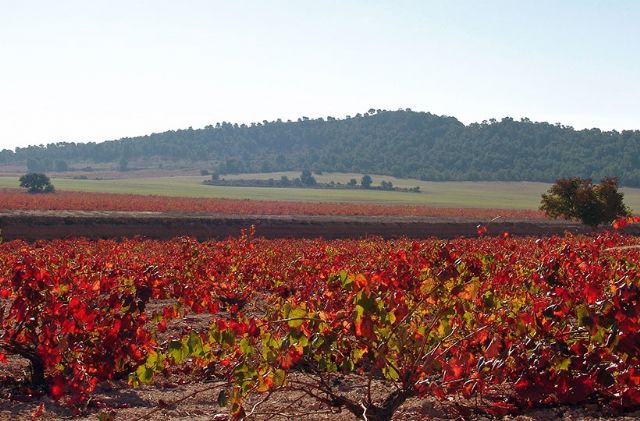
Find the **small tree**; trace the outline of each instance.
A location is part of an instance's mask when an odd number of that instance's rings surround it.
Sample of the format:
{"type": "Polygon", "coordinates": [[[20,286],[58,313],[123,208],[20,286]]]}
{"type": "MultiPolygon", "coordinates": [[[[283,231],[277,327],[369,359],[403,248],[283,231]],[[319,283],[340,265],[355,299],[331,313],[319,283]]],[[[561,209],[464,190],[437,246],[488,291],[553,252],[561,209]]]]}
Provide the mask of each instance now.
{"type": "Polygon", "coordinates": [[[29,173],[20,177],[20,186],[28,189],[27,191],[30,193],[49,193],[54,192],[54,187],[51,183],[49,177],[44,174],[40,173],[29,173]]]}
{"type": "Polygon", "coordinates": [[[603,223],[609,223],[621,216],[629,216],[629,210],[623,202],[623,193],[618,191],[618,179],[614,177],[603,178],[600,184],[594,185],[590,179],[573,177],[559,179],[542,197],[540,209],[549,217],[579,220],[583,223],[594,228],[603,223]]]}
{"type": "Polygon", "coordinates": [[[303,170],[301,174],[300,179],[303,185],[308,186],[312,186],[316,184],[316,180],[312,175],[310,170],[306,169],[304,170],[303,170]]]}
{"type": "Polygon", "coordinates": [[[372,183],[372,178],[368,175],[364,175],[361,179],[361,183],[362,187],[367,189],[370,188],[370,187],[372,183]]]}

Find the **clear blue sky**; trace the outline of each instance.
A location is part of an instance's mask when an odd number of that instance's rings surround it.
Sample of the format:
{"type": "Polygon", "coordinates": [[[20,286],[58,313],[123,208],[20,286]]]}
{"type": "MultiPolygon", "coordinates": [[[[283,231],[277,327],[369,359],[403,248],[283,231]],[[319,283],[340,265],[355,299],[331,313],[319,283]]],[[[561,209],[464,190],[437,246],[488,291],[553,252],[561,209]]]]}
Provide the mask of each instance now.
{"type": "Polygon", "coordinates": [[[52,1],[0,0],[0,149],[60,141],[97,141],[188,127],[196,128],[221,121],[242,122],[327,116],[342,117],[375,108],[393,109],[404,108],[455,116],[465,123],[507,116],[571,125],[577,128],[640,129],[640,1],[539,0],[339,1],[134,1],[104,0],[52,1]]]}

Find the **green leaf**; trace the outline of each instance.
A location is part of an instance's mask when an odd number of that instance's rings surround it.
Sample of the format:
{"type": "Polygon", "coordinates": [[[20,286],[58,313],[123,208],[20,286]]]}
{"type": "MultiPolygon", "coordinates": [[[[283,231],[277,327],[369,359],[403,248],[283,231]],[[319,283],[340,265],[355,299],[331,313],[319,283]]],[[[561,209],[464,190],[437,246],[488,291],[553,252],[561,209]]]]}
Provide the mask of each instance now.
{"type": "Polygon", "coordinates": [[[221,343],[221,333],[216,329],[211,329],[208,334],[208,338],[209,342],[214,343],[221,343]]]}
{"type": "Polygon", "coordinates": [[[363,306],[359,305],[356,305],[355,308],[355,318],[356,322],[359,322],[361,320],[365,310],[363,306]]]}
{"type": "Polygon", "coordinates": [[[396,317],[393,311],[389,312],[388,312],[386,316],[386,319],[389,324],[392,325],[395,323],[396,319],[396,317]]]}
{"type": "Polygon", "coordinates": [[[355,367],[355,366],[352,360],[350,359],[346,359],[342,362],[341,367],[341,371],[345,373],[349,373],[353,371],[355,367]]]}
{"type": "Polygon", "coordinates": [[[137,379],[142,383],[149,383],[151,380],[153,376],[153,370],[143,365],[142,365],[137,368],[136,373],[137,379]]]}
{"type": "Polygon", "coordinates": [[[246,364],[242,364],[235,368],[234,372],[234,376],[238,379],[242,380],[247,379],[252,379],[256,377],[258,373],[257,372],[255,368],[250,365],[245,363],[246,364]]]}
{"type": "Polygon", "coordinates": [[[463,315],[463,317],[466,323],[469,327],[473,326],[475,319],[476,316],[470,311],[463,307],[465,311],[463,315]]]}
{"type": "Polygon", "coordinates": [[[444,337],[448,335],[451,331],[451,328],[449,324],[448,320],[445,319],[440,322],[437,328],[437,332],[440,337],[444,337]]]}
{"type": "Polygon", "coordinates": [[[317,348],[321,347],[325,342],[325,340],[322,336],[314,334],[312,341],[312,345],[317,348]]]}
{"type": "Polygon", "coordinates": [[[556,366],[555,366],[557,370],[564,371],[568,370],[571,363],[571,359],[570,358],[566,358],[557,363],[556,366]]]}
{"type": "Polygon", "coordinates": [[[188,356],[188,349],[182,342],[177,340],[174,340],[169,343],[168,352],[170,356],[176,364],[181,364],[188,356]]]}
{"type": "Polygon", "coordinates": [[[482,299],[485,306],[485,307],[490,308],[496,307],[496,301],[495,297],[493,293],[489,291],[488,291],[483,294],[483,298],[482,299]]]}
{"type": "Polygon", "coordinates": [[[367,349],[363,348],[359,348],[352,350],[352,358],[355,363],[356,363],[368,352],[367,349]]]}
{"type": "Polygon", "coordinates": [[[145,363],[145,366],[149,368],[155,368],[158,362],[158,354],[154,351],[150,351],[147,357],[147,359],[145,363]]]}
{"type": "Polygon", "coordinates": [[[398,380],[399,378],[399,373],[392,367],[388,365],[385,365],[382,370],[384,377],[388,379],[394,380],[398,380]]]}
{"type": "Polygon", "coordinates": [[[283,318],[287,318],[291,310],[291,305],[289,302],[285,302],[281,307],[281,313],[283,317],[283,318]]]}
{"type": "Polygon", "coordinates": [[[605,342],[607,335],[607,331],[604,327],[598,326],[596,330],[592,335],[591,337],[592,341],[596,342],[597,343],[602,344],[605,342]]]}
{"type": "Polygon", "coordinates": [[[360,306],[366,310],[371,314],[376,314],[378,309],[374,295],[370,296],[364,293],[364,291],[360,291],[355,298],[355,304],[360,306]]]}
{"type": "MultiPolygon", "coordinates": [[[[256,384],[252,381],[248,381],[248,380],[241,384],[240,388],[243,394],[247,394],[254,389],[255,385],[256,384]]],[[[250,379],[250,377],[247,377],[247,379],[250,379]]]]}
{"type": "Polygon", "coordinates": [[[220,343],[223,345],[233,346],[235,342],[235,336],[234,332],[230,329],[225,329],[221,334],[221,338],[220,343]]]}
{"type": "Polygon", "coordinates": [[[576,315],[580,326],[587,326],[589,327],[593,325],[593,320],[590,315],[589,311],[587,307],[583,305],[581,305],[576,308],[576,315]]]}
{"type": "Polygon", "coordinates": [[[218,405],[221,407],[225,407],[227,405],[228,401],[228,392],[225,390],[221,390],[218,395],[217,400],[218,405]]]}
{"type": "Polygon", "coordinates": [[[194,332],[191,332],[187,342],[189,353],[190,355],[199,356],[204,356],[203,349],[203,344],[202,340],[199,335],[194,332]]]}
{"type": "Polygon", "coordinates": [[[240,341],[239,345],[240,351],[241,351],[243,355],[247,355],[251,354],[253,349],[250,342],[246,339],[248,338],[244,338],[240,341]]]}
{"type": "Polygon", "coordinates": [[[234,402],[231,407],[230,412],[232,414],[240,414],[243,410],[242,406],[238,402],[234,402]]]}
{"type": "Polygon", "coordinates": [[[353,282],[354,279],[353,276],[349,276],[347,271],[343,270],[342,269],[339,273],[340,280],[342,285],[342,288],[345,289],[350,286],[353,282]]]}
{"type": "Polygon", "coordinates": [[[284,384],[286,377],[286,373],[284,370],[280,369],[276,369],[273,376],[274,384],[277,386],[281,386],[284,384]]]}
{"type": "Polygon", "coordinates": [[[288,323],[289,327],[298,327],[302,325],[304,321],[300,319],[306,317],[307,313],[305,309],[299,308],[294,308],[289,312],[288,319],[295,319],[293,320],[289,320],[288,323]]]}

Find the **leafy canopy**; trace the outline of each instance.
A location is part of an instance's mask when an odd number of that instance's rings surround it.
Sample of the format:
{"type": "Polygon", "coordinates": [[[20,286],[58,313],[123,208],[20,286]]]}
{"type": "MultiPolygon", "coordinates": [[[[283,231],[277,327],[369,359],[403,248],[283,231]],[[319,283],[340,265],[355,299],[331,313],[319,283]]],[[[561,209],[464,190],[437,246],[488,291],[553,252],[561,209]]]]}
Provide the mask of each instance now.
{"type": "Polygon", "coordinates": [[[368,175],[365,174],[361,179],[361,184],[363,188],[370,188],[372,183],[372,178],[368,175]]]}
{"type": "Polygon", "coordinates": [[[42,173],[29,173],[20,177],[20,187],[27,188],[28,193],[49,193],[54,192],[55,189],[48,176],[42,173]]]}
{"type": "Polygon", "coordinates": [[[614,177],[609,177],[602,179],[600,184],[594,185],[590,179],[575,177],[558,179],[554,185],[543,195],[540,208],[549,217],[579,220],[586,225],[596,227],[603,223],[609,223],[621,216],[629,215],[629,210],[623,202],[623,193],[618,191],[618,179],[614,177]]]}
{"type": "Polygon", "coordinates": [[[306,170],[303,170],[300,177],[300,180],[304,186],[312,186],[317,184],[316,180],[312,175],[310,170],[308,169],[304,169],[306,170]]]}

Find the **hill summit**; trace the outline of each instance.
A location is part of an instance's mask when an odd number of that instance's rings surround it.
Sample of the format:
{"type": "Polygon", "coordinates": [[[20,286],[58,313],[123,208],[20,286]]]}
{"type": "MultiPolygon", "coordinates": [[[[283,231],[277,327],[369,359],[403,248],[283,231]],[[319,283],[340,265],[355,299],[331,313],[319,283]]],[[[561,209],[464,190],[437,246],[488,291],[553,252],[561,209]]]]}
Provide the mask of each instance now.
{"type": "Polygon", "coordinates": [[[320,171],[369,173],[438,181],[451,180],[486,181],[538,181],[549,182],[563,176],[579,176],[598,180],[607,176],[617,176],[625,186],[640,186],[640,131],[603,131],[598,129],[578,130],[563,125],[506,118],[465,125],[455,118],[408,110],[391,111],[371,109],[365,113],[338,119],[332,117],[311,119],[304,116],[296,121],[265,121],[248,125],[224,122],[198,129],[175,130],[143,136],[95,143],[54,143],[44,146],[34,146],[0,151],[0,164],[24,164],[31,170],[47,171],[72,169],[74,162],[125,163],[130,160],[170,161],[183,160],[205,164],[214,171],[221,173],[264,172],[308,169],[320,171]]]}

